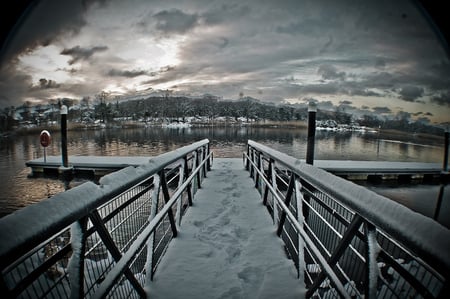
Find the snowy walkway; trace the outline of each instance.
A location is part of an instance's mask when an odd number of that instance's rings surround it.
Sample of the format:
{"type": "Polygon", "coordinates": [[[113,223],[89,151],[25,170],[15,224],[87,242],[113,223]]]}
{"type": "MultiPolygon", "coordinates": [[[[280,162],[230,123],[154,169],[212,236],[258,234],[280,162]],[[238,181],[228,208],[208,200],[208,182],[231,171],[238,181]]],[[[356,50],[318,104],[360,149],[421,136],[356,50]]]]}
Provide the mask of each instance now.
{"type": "Polygon", "coordinates": [[[195,197],[194,203],[183,219],[179,236],[173,240],[155,274],[154,279],[148,287],[148,298],[302,298],[304,293],[304,285],[298,278],[293,262],[286,257],[282,242],[276,235],[272,221],[261,201],[248,172],[243,167],[242,159],[215,159],[212,169],[195,197]]]}

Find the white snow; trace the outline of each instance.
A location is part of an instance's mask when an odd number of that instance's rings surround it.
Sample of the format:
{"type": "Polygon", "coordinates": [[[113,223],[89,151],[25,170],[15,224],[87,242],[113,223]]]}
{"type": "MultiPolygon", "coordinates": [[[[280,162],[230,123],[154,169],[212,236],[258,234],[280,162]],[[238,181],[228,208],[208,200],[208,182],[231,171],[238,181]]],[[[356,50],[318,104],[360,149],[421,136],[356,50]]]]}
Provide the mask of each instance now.
{"type": "Polygon", "coordinates": [[[376,230],[367,230],[368,249],[369,261],[368,260],[369,266],[369,280],[368,284],[369,290],[369,298],[374,298],[376,297],[379,272],[378,264],[377,261],[378,255],[381,249],[377,241],[376,234],[376,230]]]}
{"type": "Polygon", "coordinates": [[[80,278],[80,263],[82,244],[83,238],[83,234],[81,226],[79,222],[76,222],[71,225],[70,236],[71,234],[70,242],[72,249],[72,254],[69,260],[68,267],[68,272],[70,283],[71,289],[71,293],[70,298],[79,298],[79,281],[83,281],[84,278],[80,278]]]}
{"type": "Polygon", "coordinates": [[[191,127],[191,124],[189,123],[178,122],[174,122],[169,124],[164,124],[161,126],[168,128],[187,128],[191,127]]]}
{"type": "Polygon", "coordinates": [[[215,159],[213,168],[196,195],[194,204],[183,218],[179,236],[173,240],[155,274],[154,281],[147,285],[148,296],[152,298],[300,298],[304,296],[305,287],[302,281],[298,279],[294,264],[285,254],[282,241],[276,235],[276,229],[260,198],[248,173],[244,170],[241,159],[215,159]]]}

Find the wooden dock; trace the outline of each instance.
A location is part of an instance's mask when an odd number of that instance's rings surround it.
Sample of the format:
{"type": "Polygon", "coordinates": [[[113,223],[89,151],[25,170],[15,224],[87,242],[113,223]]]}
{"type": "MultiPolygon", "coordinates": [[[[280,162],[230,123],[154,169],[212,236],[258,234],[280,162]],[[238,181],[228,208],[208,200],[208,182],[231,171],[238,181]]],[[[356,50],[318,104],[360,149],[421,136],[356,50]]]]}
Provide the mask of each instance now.
{"type": "MultiPolygon", "coordinates": [[[[69,167],[73,169],[73,174],[88,173],[93,174],[96,176],[101,176],[111,172],[116,171],[129,166],[138,166],[147,163],[152,157],[134,156],[133,157],[127,156],[69,156],[68,159],[69,163],[69,167]]],[[[26,162],[26,166],[32,168],[32,175],[47,174],[58,174],[62,164],[62,156],[48,156],[44,162],[44,158],[40,158],[32,160],[26,162]]]]}
{"type": "MultiPolygon", "coordinates": [[[[406,181],[414,179],[427,180],[439,179],[443,176],[449,176],[442,173],[442,166],[438,163],[408,162],[376,161],[356,161],[334,160],[315,160],[313,165],[350,180],[397,180],[406,181]]],[[[130,166],[137,166],[147,163],[152,157],[134,156],[135,157],[126,156],[69,156],[69,165],[73,170],[73,174],[86,173],[90,173],[99,176],[130,166]]],[[[43,157],[25,162],[26,166],[32,168],[32,174],[35,175],[42,173],[50,174],[57,173],[62,164],[62,156],[48,156],[45,162],[43,157]]]]}

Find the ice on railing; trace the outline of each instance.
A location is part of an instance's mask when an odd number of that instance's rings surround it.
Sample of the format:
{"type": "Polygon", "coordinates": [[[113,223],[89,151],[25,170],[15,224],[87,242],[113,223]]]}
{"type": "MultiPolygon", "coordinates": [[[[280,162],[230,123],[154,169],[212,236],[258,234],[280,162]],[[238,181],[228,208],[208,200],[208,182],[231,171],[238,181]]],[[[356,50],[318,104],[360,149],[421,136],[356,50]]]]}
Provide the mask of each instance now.
{"type": "Polygon", "coordinates": [[[380,276],[380,272],[378,266],[377,260],[379,253],[381,249],[377,241],[376,230],[367,230],[368,251],[369,275],[368,287],[369,291],[369,298],[375,298],[376,294],[378,281],[378,277],[380,276]]]}
{"type": "Polygon", "coordinates": [[[71,289],[71,293],[70,298],[78,298],[80,290],[79,285],[79,281],[83,281],[83,278],[80,277],[80,266],[81,254],[83,238],[83,232],[81,226],[79,222],[76,222],[71,225],[70,234],[70,242],[72,249],[72,254],[69,260],[68,267],[68,272],[71,289]]]}

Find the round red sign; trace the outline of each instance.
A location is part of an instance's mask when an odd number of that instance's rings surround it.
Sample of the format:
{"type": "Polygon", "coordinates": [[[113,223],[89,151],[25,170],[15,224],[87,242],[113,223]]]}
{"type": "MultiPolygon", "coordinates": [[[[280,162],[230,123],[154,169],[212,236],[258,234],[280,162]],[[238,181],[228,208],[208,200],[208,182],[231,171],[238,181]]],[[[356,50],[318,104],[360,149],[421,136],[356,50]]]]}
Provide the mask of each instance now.
{"type": "Polygon", "coordinates": [[[40,134],[40,142],[43,147],[48,147],[46,146],[50,145],[51,141],[50,133],[46,130],[43,130],[40,134]]]}

